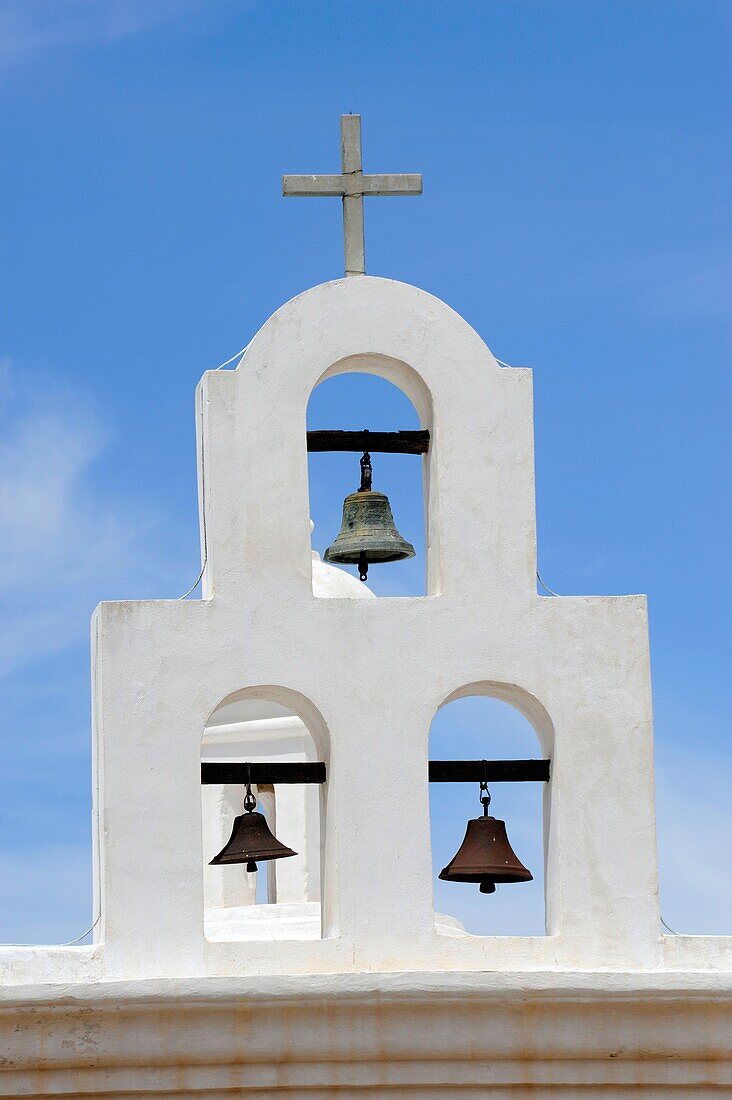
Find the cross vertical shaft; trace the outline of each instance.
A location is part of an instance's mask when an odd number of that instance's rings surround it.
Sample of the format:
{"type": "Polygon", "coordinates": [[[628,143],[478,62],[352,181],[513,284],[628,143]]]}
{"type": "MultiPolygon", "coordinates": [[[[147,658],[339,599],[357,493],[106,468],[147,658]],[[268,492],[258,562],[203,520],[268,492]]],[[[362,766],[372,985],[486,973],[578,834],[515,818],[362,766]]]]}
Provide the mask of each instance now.
{"type": "MultiPolygon", "coordinates": [[[[365,245],[363,203],[363,192],[351,194],[344,193],[342,197],[345,264],[345,276],[365,274],[365,245]]],[[[352,176],[354,181],[362,179],[362,159],[361,120],[359,115],[343,115],[341,119],[341,167],[343,176],[352,176]]]]}
{"type": "Polygon", "coordinates": [[[363,201],[364,195],[422,194],[422,174],[380,174],[364,175],[362,168],[361,119],[360,115],[343,115],[341,119],[341,175],[285,175],[282,179],[284,196],[338,196],[342,197],[345,264],[346,276],[365,274],[365,255],[363,201]]]}

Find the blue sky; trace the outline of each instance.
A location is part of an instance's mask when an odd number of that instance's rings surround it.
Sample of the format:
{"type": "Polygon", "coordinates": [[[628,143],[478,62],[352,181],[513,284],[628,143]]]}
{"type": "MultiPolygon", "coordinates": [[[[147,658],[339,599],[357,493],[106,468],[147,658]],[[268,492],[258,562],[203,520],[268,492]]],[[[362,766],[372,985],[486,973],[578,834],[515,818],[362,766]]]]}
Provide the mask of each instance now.
{"type": "MultiPolygon", "coordinates": [[[[655,713],[662,910],[679,932],[732,932],[732,890],[728,884],[730,747],[729,742],[729,150],[730,6],[705,0],[612,2],[246,2],[242,0],[6,0],[0,3],[1,232],[5,256],[0,273],[0,509],[2,744],[0,779],[0,939],[69,940],[90,923],[88,620],[99,599],[176,596],[198,573],[193,392],[200,375],[237,351],[283,301],[343,270],[339,202],[281,198],[280,174],[338,170],[338,115],[362,113],[366,170],[424,172],[423,197],[366,200],[367,271],[424,286],[463,314],[501,360],[534,368],[539,559],[545,581],[560,593],[649,594],[655,713]]],[[[414,427],[409,404],[372,383],[336,380],[312,399],[312,426],[414,427]]],[[[490,915],[457,887],[437,900],[477,929],[538,930],[540,894],[503,890],[490,915]]],[[[435,739],[480,720],[495,756],[529,753],[532,734],[496,703],[439,718],[435,739]]],[[[342,496],[356,479],[341,457],[312,460],[312,508],[320,550],[335,535],[342,496]]],[[[419,473],[411,459],[388,459],[375,466],[375,481],[390,494],[402,534],[420,543],[419,473]]],[[[535,793],[494,791],[526,863],[536,839],[535,793]]],[[[436,806],[442,864],[462,837],[468,794],[436,806]]],[[[419,591],[420,561],[373,573],[378,592],[419,591]]]]}

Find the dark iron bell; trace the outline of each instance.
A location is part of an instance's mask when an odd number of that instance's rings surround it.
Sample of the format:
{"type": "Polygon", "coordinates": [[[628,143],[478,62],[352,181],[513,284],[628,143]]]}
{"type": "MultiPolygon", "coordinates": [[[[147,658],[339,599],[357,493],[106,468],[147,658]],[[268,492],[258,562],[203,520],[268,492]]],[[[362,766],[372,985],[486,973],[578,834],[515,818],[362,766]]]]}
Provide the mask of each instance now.
{"type": "Polygon", "coordinates": [[[247,784],[244,802],[245,812],[235,818],[231,835],[223,849],[210,861],[210,865],[245,864],[248,872],[257,871],[257,862],[298,855],[295,851],[279,842],[271,831],[263,814],[255,811],[256,800],[251,790],[251,785],[247,784]]]}
{"type": "Polygon", "coordinates": [[[440,880],[460,882],[480,883],[480,893],[494,893],[496,883],[510,883],[530,881],[534,878],[531,873],[516,856],[508,840],[504,821],[487,815],[490,798],[486,786],[481,782],[481,801],[483,805],[483,816],[468,821],[464,839],[457,853],[439,875],[440,880]]]}
{"type": "Polygon", "coordinates": [[[414,547],[401,536],[396,528],[388,497],[371,489],[372,473],[370,457],[367,451],[361,459],[361,487],[355,492],[348,495],[344,500],[341,530],[333,544],[325,551],[324,562],[358,565],[360,580],[366,581],[369,564],[389,562],[407,559],[415,555],[414,547]]]}

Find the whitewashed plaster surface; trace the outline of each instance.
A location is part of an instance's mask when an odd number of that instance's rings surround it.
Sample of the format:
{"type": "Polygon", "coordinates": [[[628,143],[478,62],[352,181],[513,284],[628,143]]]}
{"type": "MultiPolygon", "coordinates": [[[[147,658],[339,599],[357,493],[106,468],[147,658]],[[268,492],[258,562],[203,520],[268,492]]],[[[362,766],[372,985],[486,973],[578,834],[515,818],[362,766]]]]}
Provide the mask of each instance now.
{"type": "MultiPolygon", "coordinates": [[[[652,718],[645,597],[549,597],[537,596],[531,373],[500,367],[476,333],[441,301],[411,286],[364,276],[321,285],[284,305],[257,334],[235,371],[206,373],[198,390],[199,476],[205,563],[202,600],[103,603],[93,620],[94,750],[98,941],[93,947],[1,949],[0,1095],[182,1096],[267,1095],[288,1087],[291,1095],[445,1095],[583,1095],[710,1094],[729,1087],[731,938],[662,936],[659,923],[653,787],[652,718]],[[492,694],[518,708],[533,725],[553,775],[545,793],[546,937],[486,937],[461,934],[433,914],[427,770],[429,726],[438,707],[462,694],[492,694]],[[318,797],[320,930],[298,918],[301,937],[227,940],[204,935],[204,909],[226,908],[232,899],[204,874],[200,777],[202,738],[217,709],[256,700],[275,704],[300,719],[329,775],[318,797]],[[409,395],[433,441],[425,463],[428,581],[426,597],[356,599],[353,578],[312,580],[326,567],[310,555],[305,417],[309,395],[323,378],[353,370],[380,374],[409,395]]],[[[315,888],[302,880],[289,904],[316,904],[315,888]]]]}

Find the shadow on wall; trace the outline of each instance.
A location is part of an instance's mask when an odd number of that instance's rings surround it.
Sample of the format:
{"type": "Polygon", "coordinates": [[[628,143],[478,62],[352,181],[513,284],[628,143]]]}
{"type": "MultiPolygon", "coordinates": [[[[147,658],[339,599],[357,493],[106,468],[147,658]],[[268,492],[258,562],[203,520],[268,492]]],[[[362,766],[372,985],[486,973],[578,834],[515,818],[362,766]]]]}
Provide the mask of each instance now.
{"type": "MultiPolygon", "coordinates": [[[[503,782],[490,785],[491,802],[489,814],[505,821],[508,838],[518,858],[533,873],[533,881],[497,885],[495,894],[481,894],[477,884],[441,881],[437,876],[456,853],[463,840],[467,821],[482,814],[478,783],[430,783],[430,808],[435,910],[459,918],[468,932],[479,935],[545,935],[543,804],[545,784],[533,782],[508,783],[503,782]]],[[[532,725],[512,706],[500,700],[482,696],[470,696],[447,703],[435,716],[430,733],[430,759],[518,759],[539,758],[545,756],[532,725]]]]}

